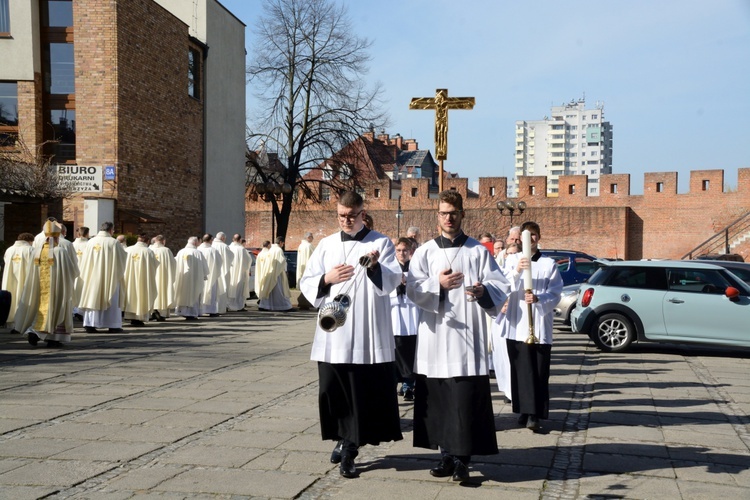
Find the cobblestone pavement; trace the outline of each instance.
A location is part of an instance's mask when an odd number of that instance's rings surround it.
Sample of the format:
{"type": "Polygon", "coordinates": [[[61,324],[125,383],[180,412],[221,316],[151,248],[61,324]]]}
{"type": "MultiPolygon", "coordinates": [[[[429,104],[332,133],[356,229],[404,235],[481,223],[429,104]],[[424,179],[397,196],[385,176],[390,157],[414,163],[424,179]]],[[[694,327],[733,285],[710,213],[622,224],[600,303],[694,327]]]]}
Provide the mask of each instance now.
{"type": "Polygon", "coordinates": [[[73,344],[63,349],[31,348],[24,339],[0,329],[0,498],[108,499],[249,498],[483,499],[590,498],[750,498],[750,352],[709,351],[683,347],[641,346],[626,354],[602,354],[581,335],[558,332],[553,355],[551,412],[542,434],[518,428],[515,417],[499,392],[493,395],[500,449],[498,455],[473,457],[470,482],[460,485],[427,474],[438,458],[437,453],[411,447],[412,403],[400,403],[405,440],[362,449],[357,461],[360,477],[344,480],[329,460],[332,443],[320,440],[317,415],[317,368],[308,358],[315,316],[314,312],[264,313],[252,305],[249,310],[188,323],[177,317],[120,334],[75,334],[73,344]]]}

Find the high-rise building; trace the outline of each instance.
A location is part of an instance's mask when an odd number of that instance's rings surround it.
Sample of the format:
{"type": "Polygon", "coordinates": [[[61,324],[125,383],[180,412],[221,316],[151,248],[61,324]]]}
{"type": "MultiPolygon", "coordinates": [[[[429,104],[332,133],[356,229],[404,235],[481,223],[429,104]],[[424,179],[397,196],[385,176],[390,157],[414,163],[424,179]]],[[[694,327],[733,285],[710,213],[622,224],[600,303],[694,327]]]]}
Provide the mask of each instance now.
{"type": "Polygon", "coordinates": [[[550,117],[546,116],[541,120],[527,121],[522,120],[516,122],[515,136],[516,140],[514,180],[509,185],[509,196],[518,196],[518,176],[547,176],[547,194],[554,197],[558,192],[558,180],[561,175],[588,175],[587,192],[589,196],[599,196],[599,175],[612,173],[612,125],[604,119],[604,103],[597,102],[594,109],[586,109],[584,98],[559,106],[552,106],[550,117]]]}

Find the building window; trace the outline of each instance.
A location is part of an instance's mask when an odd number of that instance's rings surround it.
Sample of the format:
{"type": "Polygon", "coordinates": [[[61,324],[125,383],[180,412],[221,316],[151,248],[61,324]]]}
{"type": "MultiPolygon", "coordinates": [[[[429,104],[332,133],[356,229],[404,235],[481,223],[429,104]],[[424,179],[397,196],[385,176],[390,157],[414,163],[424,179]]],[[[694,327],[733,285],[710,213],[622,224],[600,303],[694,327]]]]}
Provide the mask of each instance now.
{"type": "Polygon", "coordinates": [[[418,192],[418,188],[414,187],[412,187],[411,190],[411,196],[413,197],[417,197],[418,192]]]}
{"type": "Polygon", "coordinates": [[[616,183],[612,183],[611,185],[610,183],[610,193],[613,194],[617,194],[618,190],[618,186],[616,183]]]}
{"type": "Polygon", "coordinates": [[[200,80],[201,73],[200,68],[201,61],[200,56],[200,52],[196,49],[190,47],[189,52],[188,83],[188,92],[191,97],[200,100],[201,95],[200,80]]]}
{"type": "Polygon", "coordinates": [[[703,180],[702,183],[702,190],[704,191],[708,191],[709,189],[710,181],[708,180],[703,180]]]}
{"type": "Polygon", "coordinates": [[[660,193],[663,192],[663,187],[664,189],[663,182],[657,182],[656,185],[656,192],[660,193]]]}
{"type": "Polygon", "coordinates": [[[9,5],[9,0],[0,0],[0,37],[5,36],[5,37],[10,36],[10,28],[9,5]]]}
{"type": "Polygon", "coordinates": [[[529,187],[528,191],[529,195],[535,195],[535,186],[529,186],[529,187]]]}
{"type": "Polygon", "coordinates": [[[573,194],[575,194],[575,184],[572,184],[568,186],[568,193],[572,195],[573,194]]]}
{"type": "Polygon", "coordinates": [[[76,126],[75,109],[49,109],[45,118],[45,122],[47,125],[46,135],[50,141],[50,153],[54,155],[56,163],[71,163],[76,161],[76,126]]]}
{"type": "Polygon", "coordinates": [[[489,188],[489,195],[492,197],[496,196],[495,195],[495,188],[494,186],[489,188]]]}
{"type": "Polygon", "coordinates": [[[9,148],[14,148],[16,144],[18,136],[18,107],[17,82],[0,82],[0,149],[9,148]]]}
{"type": "Polygon", "coordinates": [[[376,198],[380,198],[381,192],[382,191],[378,188],[375,188],[374,191],[374,197],[376,198]]]}
{"type": "Polygon", "coordinates": [[[329,186],[321,186],[321,201],[330,201],[331,191],[329,186]]]}

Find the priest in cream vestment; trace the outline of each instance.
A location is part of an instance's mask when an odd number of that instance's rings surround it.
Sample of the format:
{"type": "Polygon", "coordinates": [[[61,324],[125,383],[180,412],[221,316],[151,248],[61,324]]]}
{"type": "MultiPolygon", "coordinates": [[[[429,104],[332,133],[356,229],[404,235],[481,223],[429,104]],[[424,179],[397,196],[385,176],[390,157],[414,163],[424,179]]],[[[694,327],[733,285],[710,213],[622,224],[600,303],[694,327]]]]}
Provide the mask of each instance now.
{"type": "Polygon", "coordinates": [[[127,257],[125,250],[113,236],[114,225],[110,222],[104,222],[98,234],[89,240],[83,255],[80,267],[83,284],[79,308],[84,317],[83,325],[87,332],[96,334],[97,328],[108,328],[110,332],[122,332],[122,316],[121,312],[124,298],[122,287],[123,278],[127,257]]]}
{"type": "Polygon", "coordinates": [[[250,254],[241,243],[241,235],[235,234],[229,248],[233,256],[233,264],[231,270],[227,295],[228,295],[228,309],[231,311],[240,311],[245,310],[245,303],[249,293],[250,270],[252,263],[252,258],[250,254]]]}
{"type": "Polygon", "coordinates": [[[162,235],[158,235],[154,238],[154,242],[150,247],[160,265],[156,268],[156,284],[157,294],[153,304],[153,313],[151,319],[158,321],[163,321],[170,316],[170,311],[174,306],[174,289],[176,274],[176,261],[172,252],[165,244],[165,237],[162,235]]]}
{"type": "Polygon", "coordinates": [[[127,257],[124,278],[124,319],[129,320],[133,326],[143,326],[150,317],[157,294],[156,273],[160,263],[156,258],[154,253],[148,246],[148,236],[140,235],[136,244],[126,249],[127,257]]]}
{"type": "Polygon", "coordinates": [[[221,256],[221,273],[219,277],[220,285],[219,289],[222,290],[218,295],[218,313],[223,314],[227,312],[229,298],[228,294],[231,278],[231,272],[233,264],[234,253],[230,251],[229,245],[226,244],[226,236],[224,232],[218,232],[211,244],[218,251],[221,256]]]}
{"type": "Polygon", "coordinates": [[[220,251],[212,246],[214,237],[210,234],[205,234],[198,249],[202,253],[208,267],[208,276],[204,284],[201,306],[201,314],[207,314],[212,317],[220,316],[219,308],[220,296],[225,293],[222,267],[222,259],[220,251]]]}
{"type": "Polygon", "coordinates": [[[30,233],[21,233],[14,245],[8,248],[4,255],[4,259],[5,265],[2,280],[2,289],[11,292],[11,302],[8,316],[6,322],[12,332],[19,333],[14,324],[15,313],[18,307],[20,298],[28,277],[30,270],[30,264],[33,258],[33,249],[32,244],[35,236],[30,233]]]}
{"type": "Polygon", "coordinates": [[[289,311],[293,309],[287,275],[287,263],[285,254],[281,246],[285,241],[280,236],[267,252],[259,254],[256,263],[256,293],[259,298],[258,309],[266,311],[289,311]]]}
{"type": "Polygon", "coordinates": [[[39,340],[46,341],[48,346],[57,346],[70,341],[73,330],[73,304],[74,282],[78,274],[78,268],[71,256],[59,243],[61,232],[61,225],[52,221],[46,221],[44,228],[44,233],[48,240],[34,250],[33,259],[30,263],[28,276],[19,303],[15,319],[17,329],[25,333],[31,345],[37,345],[39,340]]]}

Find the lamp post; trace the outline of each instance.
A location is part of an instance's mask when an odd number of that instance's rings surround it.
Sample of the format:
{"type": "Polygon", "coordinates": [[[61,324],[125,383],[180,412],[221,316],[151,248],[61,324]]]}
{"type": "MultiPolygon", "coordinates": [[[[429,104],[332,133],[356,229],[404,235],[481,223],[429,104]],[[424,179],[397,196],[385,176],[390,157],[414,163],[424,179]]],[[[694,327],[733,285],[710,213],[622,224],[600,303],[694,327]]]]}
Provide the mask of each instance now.
{"type": "Polygon", "coordinates": [[[398,208],[396,213],[397,223],[397,238],[400,238],[400,223],[403,216],[404,215],[401,206],[401,195],[399,195],[398,200],[398,208]]]}
{"type": "Polygon", "coordinates": [[[520,215],[526,210],[527,206],[526,202],[522,201],[517,202],[510,200],[506,200],[502,201],[499,201],[496,206],[499,211],[501,216],[509,216],[510,220],[510,228],[514,227],[513,226],[513,218],[516,212],[520,215]],[[507,214],[505,213],[507,210],[507,214]]]}
{"type": "Polygon", "coordinates": [[[292,192],[292,188],[290,184],[286,183],[280,184],[272,180],[267,182],[258,182],[254,184],[255,191],[265,203],[272,203],[271,207],[272,219],[271,217],[272,233],[271,240],[273,243],[275,236],[275,221],[276,217],[275,206],[276,197],[281,194],[285,195],[292,192]]]}

